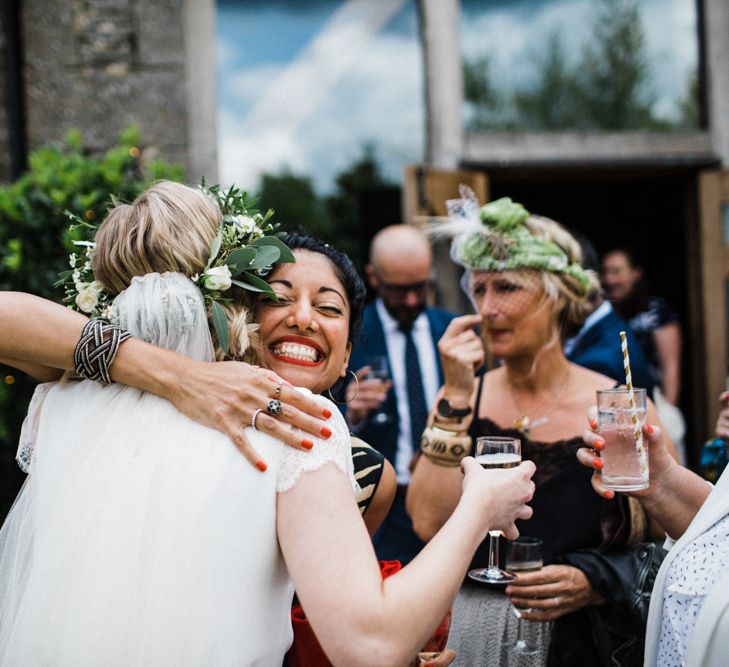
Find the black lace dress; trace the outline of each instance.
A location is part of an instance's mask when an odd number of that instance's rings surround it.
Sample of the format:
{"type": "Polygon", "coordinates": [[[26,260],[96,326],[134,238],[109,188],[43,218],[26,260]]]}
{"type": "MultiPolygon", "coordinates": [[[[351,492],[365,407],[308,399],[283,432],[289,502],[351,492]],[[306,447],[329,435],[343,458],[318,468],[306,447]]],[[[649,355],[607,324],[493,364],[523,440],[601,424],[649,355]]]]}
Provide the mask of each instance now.
{"type": "MultiPolygon", "coordinates": [[[[475,416],[469,431],[471,438],[488,435],[518,437],[522,442],[522,460],[531,460],[538,466],[534,478],[536,489],[532,502],[533,516],[529,520],[516,522],[521,536],[542,538],[544,565],[559,563],[562,557],[573,552],[600,547],[604,540],[601,526],[616,510],[617,500],[610,501],[602,499],[594,492],[590,483],[591,471],[577,462],[576,451],[584,445],[580,436],[554,442],[542,442],[531,440],[519,430],[501,428],[491,420],[475,416]]],[[[589,616],[581,610],[554,623],[526,622],[526,637],[541,647],[540,653],[532,656],[513,656],[508,653],[508,647],[515,639],[517,618],[503,590],[466,579],[454,606],[449,645],[458,652],[457,665],[517,665],[524,667],[551,664],[568,665],[603,664],[598,656],[591,664],[592,645],[589,616]],[[579,634],[580,649],[574,653],[569,645],[575,633],[579,634]]],[[[488,561],[488,538],[479,548],[473,560],[473,567],[485,567],[488,561]]],[[[501,565],[503,568],[506,540],[501,538],[501,565]]],[[[476,405],[480,404],[483,379],[479,385],[476,405]]]]}

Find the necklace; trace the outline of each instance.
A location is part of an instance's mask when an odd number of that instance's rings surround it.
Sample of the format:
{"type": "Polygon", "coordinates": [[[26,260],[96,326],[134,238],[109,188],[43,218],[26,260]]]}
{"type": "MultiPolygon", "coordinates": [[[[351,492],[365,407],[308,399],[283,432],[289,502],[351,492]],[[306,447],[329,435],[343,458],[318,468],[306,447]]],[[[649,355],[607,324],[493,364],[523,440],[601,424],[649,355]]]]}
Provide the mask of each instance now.
{"type": "Polygon", "coordinates": [[[558,403],[565,391],[569,383],[570,375],[569,370],[564,382],[560,383],[560,388],[551,400],[547,403],[545,407],[538,411],[543,413],[538,417],[533,418],[523,412],[519,405],[517,395],[513,385],[509,382],[509,388],[517,413],[521,415],[514,420],[513,424],[516,429],[527,435],[534,429],[549,422],[550,415],[558,403]]]}

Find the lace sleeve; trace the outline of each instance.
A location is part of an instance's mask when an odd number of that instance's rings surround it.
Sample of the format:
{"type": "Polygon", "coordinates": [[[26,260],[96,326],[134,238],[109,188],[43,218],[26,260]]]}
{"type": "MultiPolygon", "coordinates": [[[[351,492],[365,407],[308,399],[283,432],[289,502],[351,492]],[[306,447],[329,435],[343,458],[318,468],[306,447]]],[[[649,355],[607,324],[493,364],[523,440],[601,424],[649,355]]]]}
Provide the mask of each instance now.
{"type": "MultiPolygon", "coordinates": [[[[285,445],[278,471],[277,482],[277,492],[281,493],[293,487],[300,478],[303,473],[316,470],[329,462],[333,462],[349,478],[354,494],[358,494],[361,489],[354,476],[350,434],[343,417],[336,407],[326,398],[319,396],[313,396],[325,406],[329,408],[333,415],[328,422],[333,434],[327,440],[314,438],[314,448],[310,451],[302,451],[285,445]]],[[[303,392],[310,393],[306,390],[298,389],[303,392]]]]}
{"type": "Polygon", "coordinates": [[[56,381],[40,384],[36,388],[30,402],[27,414],[22,424],[19,443],[16,455],[16,461],[23,472],[28,473],[31,471],[32,461],[38,434],[38,430],[42,405],[48,392],[56,385],[56,381]]]}

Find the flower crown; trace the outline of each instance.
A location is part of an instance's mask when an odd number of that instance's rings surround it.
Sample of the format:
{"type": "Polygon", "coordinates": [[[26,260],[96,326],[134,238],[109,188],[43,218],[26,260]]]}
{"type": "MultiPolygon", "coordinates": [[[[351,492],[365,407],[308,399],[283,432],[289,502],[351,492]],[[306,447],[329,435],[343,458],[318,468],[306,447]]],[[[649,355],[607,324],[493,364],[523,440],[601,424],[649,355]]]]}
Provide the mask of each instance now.
{"type": "MultiPolygon", "coordinates": [[[[217,203],[222,213],[220,229],[212,241],[209,260],[203,272],[189,278],[198,286],[211,310],[212,321],[220,347],[227,354],[229,337],[226,313],[220,304],[232,301],[224,294],[234,285],[250,291],[264,293],[275,300],[276,294],[262,277],[268,274],[276,263],[295,261],[293,254],[275,233],[280,225],[269,223],[274,211],[270,209],[263,215],[254,207],[257,201],[233,186],[223,192],[218,184],[207,187],[203,179],[199,189],[217,203]]],[[[69,229],[76,234],[84,234],[87,239],[71,241],[80,250],[69,255],[70,270],[63,271],[55,285],[64,289],[63,301],[70,308],[96,318],[109,319],[114,297],[102,287],[93,274],[92,259],[98,227],[69,211],[65,214],[73,221],[69,229]]]]}
{"type": "Polygon", "coordinates": [[[592,283],[590,275],[579,263],[571,262],[563,249],[553,241],[533,234],[526,224],[531,215],[522,205],[505,197],[480,206],[475,194],[469,187],[462,185],[458,188],[462,198],[446,201],[448,216],[445,222],[435,222],[428,231],[436,235],[446,234],[454,237],[451,246],[451,257],[458,264],[469,270],[500,271],[523,269],[534,269],[569,275],[578,281],[587,293],[592,283]]]}

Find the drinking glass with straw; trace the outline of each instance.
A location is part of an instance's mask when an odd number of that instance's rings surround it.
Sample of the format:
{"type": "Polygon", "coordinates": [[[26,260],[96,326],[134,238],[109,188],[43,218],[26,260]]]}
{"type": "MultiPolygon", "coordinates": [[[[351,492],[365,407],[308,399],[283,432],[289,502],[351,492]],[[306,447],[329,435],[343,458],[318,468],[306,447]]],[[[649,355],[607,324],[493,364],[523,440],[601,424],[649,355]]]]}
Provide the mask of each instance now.
{"type": "Polygon", "coordinates": [[[628,348],[625,331],[620,334],[626,380],[626,387],[597,391],[597,400],[599,432],[605,442],[605,447],[601,454],[603,461],[602,475],[605,489],[617,491],[632,491],[647,488],[649,477],[647,454],[643,442],[642,429],[646,415],[646,389],[633,388],[628,348]]]}

